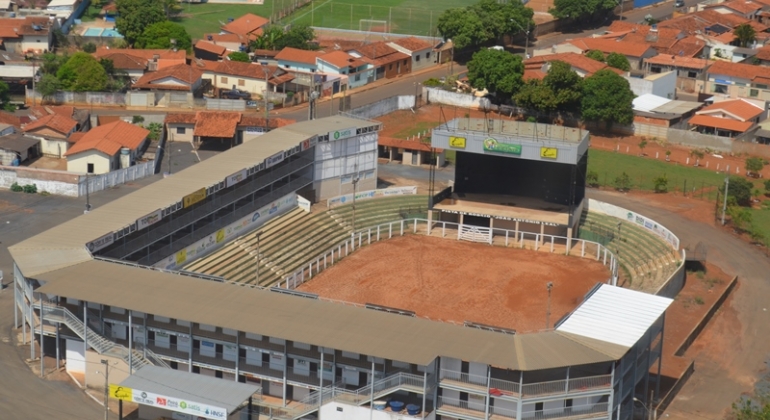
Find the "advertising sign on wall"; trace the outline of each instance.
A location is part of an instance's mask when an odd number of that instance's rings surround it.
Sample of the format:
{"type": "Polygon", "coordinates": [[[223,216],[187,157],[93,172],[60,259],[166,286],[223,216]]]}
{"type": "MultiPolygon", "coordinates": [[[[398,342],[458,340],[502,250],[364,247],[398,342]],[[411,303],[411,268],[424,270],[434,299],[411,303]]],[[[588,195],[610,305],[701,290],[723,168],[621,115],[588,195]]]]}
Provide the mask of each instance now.
{"type": "Polygon", "coordinates": [[[247,175],[247,171],[248,170],[244,169],[234,174],[227,177],[226,182],[226,187],[229,187],[238,183],[246,179],[247,175]]]}
{"type": "Polygon", "coordinates": [[[140,230],[150,226],[158,222],[162,219],[161,209],[159,209],[154,212],[147,215],[137,220],[137,228],[140,230]]]}
{"type": "Polygon", "coordinates": [[[131,388],[110,384],[109,387],[109,393],[111,398],[169,410],[172,411],[215,420],[226,419],[228,414],[226,409],[192,401],[188,401],[131,388]]]}
{"type": "Polygon", "coordinates": [[[114,240],[114,235],[112,232],[99,238],[91,242],[87,246],[89,251],[93,253],[102,249],[112,244],[114,240]]]}
{"type": "Polygon", "coordinates": [[[334,131],[329,132],[329,141],[346,139],[352,137],[356,135],[356,128],[345,128],[347,129],[342,129],[334,131]]]}
{"type": "Polygon", "coordinates": [[[311,211],[311,205],[310,201],[298,195],[297,197],[297,201],[298,207],[308,213],[311,211]]]}
{"type": "Polygon", "coordinates": [[[590,210],[612,216],[619,219],[625,220],[649,231],[666,241],[674,250],[679,250],[680,243],[679,238],[666,228],[658,223],[654,220],[642,215],[611,204],[590,199],[588,205],[590,210]]]}
{"type": "Polygon", "coordinates": [[[284,159],[284,153],[285,152],[281,151],[266,159],[265,162],[265,168],[269,168],[283,161],[284,159]]]}
{"type": "Polygon", "coordinates": [[[191,206],[205,199],[206,197],[206,188],[202,188],[193,193],[188,195],[183,198],[183,207],[186,208],[191,206]]]}
{"type": "Polygon", "coordinates": [[[521,155],[522,151],[522,145],[518,144],[502,143],[498,142],[496,139],[490,138],[486,138],[483,143],[483,151],[507,154],[517,155],[521,155]]]}
{"type": "MultiPolygon", "coordinates": [[[[355,194],[355,200],[363,200],[396,195],[412,195],[417,194],[417,186],[408,186],[406,187],[397,187],[359,192],[355,194]]],[[[349,203],[353,202],[353,194],[347,194],[341,196],[333,197],[327,200],[327,207],[349,203]]]]}
{"type": "Polygon", "coordinates": [[[297,205],[297,194],[289,194],[269,204],[208,236],[154,264],[154,266],[171,270],[179,268],[189,262],[206,255],[221,246],[228,241],[236,237],[244,234],[254,229],[287,210],[297,205]]]}
{"type": "Polygon", "coordinates": [[[465,149],[466,147],[466,138],[462,137],[450,136],[449,139],[449,146],[453,148],[461,149],[465,149]]]}
{"type": "Polygon", "coordinates": [[[541,147],[540,152],[541,159],[542,158],[553,159],[557,159],[558,157],[558,150],[557,148],[547,147],[541,147]]]}

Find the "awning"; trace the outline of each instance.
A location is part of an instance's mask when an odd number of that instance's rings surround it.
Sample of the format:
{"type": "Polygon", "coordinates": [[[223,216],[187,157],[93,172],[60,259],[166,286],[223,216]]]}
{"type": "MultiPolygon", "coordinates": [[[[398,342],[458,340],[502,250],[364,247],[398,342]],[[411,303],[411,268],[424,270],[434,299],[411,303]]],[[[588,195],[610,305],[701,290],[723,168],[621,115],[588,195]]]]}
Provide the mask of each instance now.
{"type": "Polygon", "coordinates": [[[223,379],[171,369],[149,365],[141,368],[118,385],[110,384],[110,397],[176,412],[183,413],[214,420],[225,419],[254,394],[261,394],[261,388],[257,385],[245,384],[223,379]]]}
{"type": "Polygon", "coordinates": [[[19,153],[24,153],[30,148],[36,146],[41,140],[24,136],[18,133],[15,133],[10,135],[0,137],[0,149],[4,149],[12,151],[19,153]]]}

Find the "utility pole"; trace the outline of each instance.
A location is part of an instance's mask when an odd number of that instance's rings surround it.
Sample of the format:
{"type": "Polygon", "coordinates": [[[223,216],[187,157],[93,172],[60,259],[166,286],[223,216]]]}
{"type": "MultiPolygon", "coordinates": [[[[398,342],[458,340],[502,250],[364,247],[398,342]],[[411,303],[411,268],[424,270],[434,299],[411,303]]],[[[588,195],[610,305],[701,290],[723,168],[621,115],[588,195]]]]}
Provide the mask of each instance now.
{"type": "Polygon", "coordinates": [[[352,180],[353,186],[353,190],[352,215],[352,224],[353,232],[355,232],[356,222],[355,217],[356,219],[356,199],[357,185],[360,179],[357,173],[356,175],[352,180]]]}
{"type": "Polygon", "coordinates": [[[316,111],[317,101],[319,95],[316,91],[315,82],[315,72],[311,71],[310,93],[309,98],[309,108],[308,106],[309,114],[309,120],[314,120],[316,115],[316,111]]]}
{"type": "Polygon", "coordinates": [[[91,209],[90,200],[89,189],[89,175],[90,174],[86,173],[86,201],[85,212],[83,213],[88,213],[91,209]]]}
{"type": "Polygon", "coordinates": [[[269,110],[268,101],[269,75],[268,62],[262,61],[261,63],[265,77],[265,92],[264,96],[265,110],[265,121],[266,119],[265,132],[269,131],[269,110]]]}
{"type": "Polygon", "coordinates": [[[105,366],[104,378],[105,376],[104,393],[104,409],[105,407],[104,416],[104,420],[108,420],[109,416],[109,365],[107,359],[101,359],[101,363],[105,366]]]}
{"type": "Polygon", "coordinates": [[[549,282],[546,284],[548,295],[547,303],[546,324],[546,329],[549,329],[550,327],[551,304],[551,291],[553,286],[553,282],[549,282]]]}
{"type": "Polygon", "coordinates": [[[725,180],[724,198],[723,205],[721,223],[724,227],[725,223],[725,218],[727,205],[727,201],[729,185],[729,177],[726,177],[725,180]]]}

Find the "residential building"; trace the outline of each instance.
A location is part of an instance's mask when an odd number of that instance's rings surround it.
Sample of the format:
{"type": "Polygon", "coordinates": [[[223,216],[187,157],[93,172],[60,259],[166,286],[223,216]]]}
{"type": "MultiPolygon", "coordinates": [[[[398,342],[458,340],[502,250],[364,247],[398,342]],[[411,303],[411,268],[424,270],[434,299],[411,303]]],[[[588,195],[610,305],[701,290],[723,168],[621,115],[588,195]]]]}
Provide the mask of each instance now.
{"type": "Polygon", "coordinates": [[[598,50],[605,54],[616,53],[624,55],[628,60],[632,70],[641,70],[645,59],[655,56],[659,53],[649,44],[637,42],[625,42],[621,40],[597,38],[578,38],[547,48],[534,51],[534,56],[571,52],[581,54],[585,54],[593,50],[598,50]]]}
{"type": "Polygon", "coordinates": [[[761,105],[752,100],[742,99],[734,99],[714,103],[696,112],[696,115],[689,120],[689,124],[697,131],[704,134],[712,134],[727,137],[737,137],[755,127],[766,115],[766,110],[763,102],[761,105]]]}
{"type": "Polygon", "coordinates": [[[23,126],[23,131],[26,135],[34,137],[40,140],[40,152],[45,156],[60,158],[64,156],[71,147],[75,140],[73,136],[78,130],[78,122],[62,114],[52,113],[27,124],[23,126]]]}
{"type": "MultiPolygon", "coordinates": [[[[351,89],[365,85],[373,81],[375,76],[373,66],[360,58],[356,58],[342,51],[333,51],[317,57],[317,66],[319,72],[344,75],[348,76],[348,88],[351,89]]],[[[334,93],[338,92],[342,87],[336,84],[333,89],[334,93]]]]}
{"type": "Polygon", "coordinates": [[[227,23],[220,28],[222,33],[239,35],[248,41],[252,41],[262,34],[262,28],[269,24],[269,20],[251,13],[248,13],[236,19],[229,18],[227,23]]]}
{"type": "Polygon", "coordinates": [[[703,34],[708,31],[714,33],[720,34],[728,31],[742,24],[746,23],[752,25],[758,33],[767,30],[767,27],[755,21],[746,18],[732,12],[722,13],[712,9],[706,9],[676,17],[672,19],[664,20],[657,24],[657,29],[670,28],[674,28],[691,35],[703,34]]]}
{"type": "Polygon", "coordinates": [[[93,128],[82,136],[65,154],[67,161],[67,170],[73,172],[95,174],[101,174],[133,165],[137,158],[142,154],[148,143],[149,130],[123,121],[116,121],[111,123],[93,128]]]}
{"type": "Polygon", "coordinates": [[[75,11],[82,0],[51,0],[46,7],[46,11],[60,18],[68,19],[75,11]]]}
{"type": "Polygon", "coordinates": [[[186,63],[186,52],[161,49],[112,49],[108,47],[100,47],[93,55],[98,59],[104,58],[112,60],[115,69],[125,72],[135,81],[142,77],[145,72],[151,72],[186,63]]]}
{"type": "Polygon", "coordinates": [[[193,67],[200,69],[203,75],[202,77],[211,81],[211,86],[218,90],[240,89],[254,95],[262,96],[266,90],[274,92],[284,88],[284,84],[293,80],[294,76],[280,68],[272,66],[263,66],[257,63],[247,63],[228,60],[217,62],[202,60],[197,60],[193,63],[193,67]]]}
{"type": "Polygon", "coordinates": [[[219,61],[225,58],[228,52],[227,48],[221,45],[218,45],[208,41],[202,40],[198,40],[193,47],[194,57],[198,59],[213,61],[219,61]]]}
{"type": "Polygon", "coordinates": [[[0,12],[11,12],[15,11],[17,6],[15,2],[12,0],[0,0],[0,12]]]}
{"type": "Polygon", "coordinates": [[[21,128],[22,122],[20,118],[13,114],[5,111],[0,110],[0,123],[9,125],[13,126],[17,128],[21,128]]]}
{"type": "Polygon", "coordinates": [[[608,66],[605,63],[594,60],[578,53],[571,52],[561,53],[535,56],[524,61],[525,67],[524,79],[543,79],[551,66],[551,63],[555,61],[561,61],[570,65],[571,69],[577,73],[582,78],[588,77],[600,70],[609,69],[621,75],[626,73],[622,71],[608,66]]]}
{"type": "Polygon", "coordinates": [[[26,136],[19,132],[12,126],[0,123],[0,166],[17,166],[40,155],[39,145],[40,141],[38,138],[26,136]]]}
{"type": "Polygon", "coordinates": [[[86,109],[79,109],[72,106],[67,106],[47,105],[43,106],[33,105],[28,108],[29,116],[32,121],[45,117],[52,114],[57,114],[71,119],[77,122],[77,126],[76,131],[87,131],[91,127],[90,116],[90,112],[86,109]]]}
{"type": "Polygon", "coordinates": [[[708,68],[706,81],[696,83],[699,92],[727,98],[743,98],[765,100],[770,100],[770,68],[761,66],[739,63],[732,63],[724,61],[716,61],[708,68]]]}
{"type": "Polygon", "coordinates": [[[710,60],[672,55],[659,54],[646,60],[645,63],[646,67],[645,74],[657,74],[671,71],[675,72],[677,77],[676,88],[682,91],[693,93],[697,90],[696,82],[706,80],[707,74],[706,72],[712,63],[710,60]]]}
{"type": "Polygon", "coordinates": [[[253,139],[271,130],[293,124],[294,120],[273,117],[269,119],[269,127],[265,118],[246,115],[240,112],[230,111],[199,111],[195,113],[170,113],[166,115],[165,122],[167,133],[167,139],[172,142],[177,141],[189,142],[203,145],[204,141],[216,141],[222,143],[228,143],[230,148],[253,139]]]}
{"type": "Polygon", "coordinates": [[[629,83],[631,89],[635,95],[640,96],[646,94],[652,94],[669,99],[676,99],[676,91],[677,77],[676,72],[672,71],[650,74],[642,78],[636,77],[624,76],[629,83]]]}
{"type": "Polygon", "coordinates": [[[316,58],[324,54],[324,52],[316,51],[303,50],[290,47],[285,47],[274,57],[279,67],[287,71],[294,71],[307,73],[316,72],[317,68],[316,58]]]}
{"type": "Polygon", "coordinates": [[[756,53],[749,62],[745,64],[756,64],[762,66],[770,66],[770,45],[766,45],[756,50],[756,53]]]}
{"type": "Polygon", "coordinates": [[[38,54],[51,50],[53,39],[53,30],[59,27],[57,19],[50,19],[46,16],[28,16],[23,18],[0,18],[0,40],[4,49],[10,51],[20,54],[25,54],[30,52],[38,54]]]}
{"type": "Polygon", "coordinates": [[[9,87],[10,93],[17,94],[24,94],[26,89],[32,88],[32,80],[38,69],[33,62],[26,60],[25,57],[12,51],[8,51],[0,50],[0,80],[6,83],[9,87]]]}
{"type": "Polygon", "coordinates": [[[644,94],[633,99],[634,119],[634,123],[638,123],[666,127],[674,127],[686,129],[687,125],[684,121],[693,116],[696,111],[703,107],[703,102],[673,100],[651,94],[644,94]]]}
{"type": "Polygon", "coordinates": [[[435,164],[439,167],[443,167],[446,163],[446,158],[444,149],[438,148],[434,148],[428,143],[419,140],[408,140],[385,137],[378,138],[378,158],[382,159],[386,159],[390,162],[398,162],[403,165],[416,166],[431,164],[435,157],[435,164]]]}
{"type": "Polygon", "coordinates": [[[229,33],[217,33],[215,34],[205,34],[204,37],[206,41],[219,46],[223,46],[230,51],[239,51],[246,50],[248,47],[249,39],[241,35],[229,33]]]}
{"type": "Polygon", "coordinates": [[[404,74],[410,73],[413,60],[411,55],[400,51],[391,47],[388,43],[380,41],[367,44],[348,51],[349,54],[357,58],[360,58],[373,66],[376,70],[376,75],[375,80],[382,78],[392,78],[404,74]]]}
{"type": "Polygon", "coordinates": [[[761,4],[750,1],[742,0],[731,0],[709,6],[706,6],[708,10],[712,10],[722,14],[735,14],[746,19],[752,20],[756,19],[759,12],[765,7],[761,4]]]}
{"type": "Polygon", "coordinates": [[[203,71],[194,66],[183,64],[168,67],[155,71],[146,73],[141,77],[132,85],[132,89],[159,91],[167,91],[184,92],[193,95],[198,93],[201,87],[203,71]]]}
{"type": "Polygon", "coordinates": [[[388,45],[401,52],[410,56],[411,56],[411,63],[410,67],[412,71],[416,71],[435,65],[437,62],[437,58],[433,51],[434,44],[415,37],[407,37],[388,42],[388,45]]]}

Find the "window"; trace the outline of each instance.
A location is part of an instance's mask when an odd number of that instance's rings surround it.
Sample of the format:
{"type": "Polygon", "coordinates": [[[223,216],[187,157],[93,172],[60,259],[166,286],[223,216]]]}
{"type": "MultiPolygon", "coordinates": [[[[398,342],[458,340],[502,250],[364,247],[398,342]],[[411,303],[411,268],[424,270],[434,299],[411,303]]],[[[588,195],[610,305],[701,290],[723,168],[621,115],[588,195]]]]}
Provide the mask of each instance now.
{"type": "Polygon", "coordinates": [[[429,59],[430,57],[430,52],[427,52],[426,55],[426,59],[429,59]]]}
{"type": "Polygon", "coordinates": [[[757,84],[754,86],[758,89],[768,89],[768,85],[761,84],[757,84]]]}
{"type": "Polygon", "coordinates": [[[542,402],[537,402],[535,405],[535,411],[538,412],[542,412],[544,408],[544,403],[542,402]]]}
{"type": "Polygon", "coordinates": [[[393,70],[393,64],[391,64],[393,63],[389,64],[389,69],[387,70],[393,70]]]}
{"type": "Polygon", "coordinates": [[[354,81],[355,80],[356,81],[360,81],[360,74],[356,74],[355,77],[354,81]]]}
{"type": "Polygon", "coordinates": [[[416,62],[419,62],[421,57],[420,55],[417,55],[415,59],[416,62]]]}
{"type": "Polygon", "coordinates": [[[405,65],[406,67],[407,63],[407,60],[405,60],[407,59],[403,60],[403,65],[405,65]]]}
{"type": "Polygon", "coordinates": [[[662,72],[662,68],[659,66],[651,66],[650,68],[650,72],[653,73],[660,73],[662,72]]]}
{"type": "Polygon", "coordinates": [[[177,127],[176,130],[176,134],[184,135],[186,132],[186,128],[184,127],[177,127]]]}
{"type": "Polygon", "coordinates": [[[91,174],[95,173],[94,172],[94,164],[92,163],[88,163],[87,166],[87,172],[91,174]]]}
{"type": "Polygon", "coordinates": [[[750,89],[750,97],[758,97],[759,90],[757,89],[750,89]]]}
{"type": "Polygon", "coordinates": [[[697,78],[697,72],[693,71],[689,71],[687,77],[690,78],[697,78]]]}
{"type": "Polygon", "coordinates": [[[569,408],[573,407],[573,399],[566,399],[565,402],[565,408],[569,408]]]}
{"type": "Polygon", "coordinates": [[[238,79],[238,86],[245,86],[245,80],[241,79],[238,79]]]}
{"type": "Polygon", "coordinates": [[[728,86],[726,85],[714,84],[713,92],[715,93],[726,94],[728,90],[728,86]]]}
{"type": "Polygon", "coordinates": [[[227,84],[228,82],[228,78],[226,77],[220,77],[220,82],[223,84],[227,84]]]}

